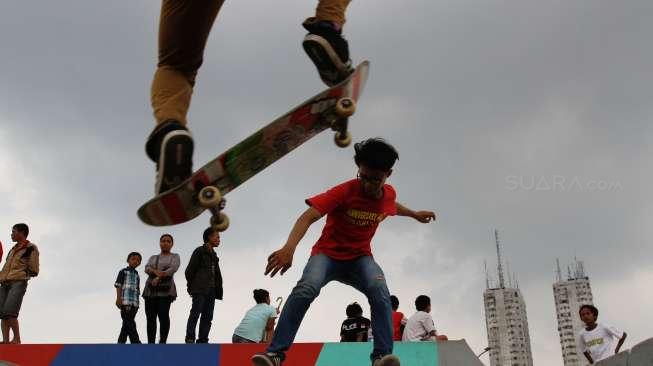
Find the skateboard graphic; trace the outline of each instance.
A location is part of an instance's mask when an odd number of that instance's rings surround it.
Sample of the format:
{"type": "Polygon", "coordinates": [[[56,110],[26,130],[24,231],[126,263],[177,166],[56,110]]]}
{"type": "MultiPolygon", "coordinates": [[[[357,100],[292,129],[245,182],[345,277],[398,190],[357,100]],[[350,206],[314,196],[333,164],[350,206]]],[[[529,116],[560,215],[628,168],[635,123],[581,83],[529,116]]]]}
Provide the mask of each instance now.
{"type": "Polygon", "coordinates": [[[188,179],[176,187],[160,194],[143,204],[138,210],[138,216],[146,224],[156,226],[165,226],[183,223],[193,219],[207,209],[213,213],[209,223],[221,232],[229,227],[229,219],[222,211],[225,206],[224,195],[327,128],[335,131],[334,142],[341,147],[347,147],[351,142],[351,135],[348,130],[348,119],[355,111],[357,102],[365,85],[368,75],[369,61],[363,61],[346,80],[318,94],[276,119],[199,169],[188,179]]]}

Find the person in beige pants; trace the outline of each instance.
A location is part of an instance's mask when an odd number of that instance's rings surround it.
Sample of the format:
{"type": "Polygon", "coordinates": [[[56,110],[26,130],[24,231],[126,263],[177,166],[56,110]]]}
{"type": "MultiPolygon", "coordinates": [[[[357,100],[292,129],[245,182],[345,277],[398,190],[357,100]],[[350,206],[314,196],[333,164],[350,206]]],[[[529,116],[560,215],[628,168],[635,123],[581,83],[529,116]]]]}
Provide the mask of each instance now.
{"type": "MultiPolygon", "coordinates": [[[[158,62],[151,88],[151,100],[156,126],[146,141],[146,153],[157,165],[156,194],[169,190],[190,176],[192,171],[193,140],[187,126],[187,115],[198,70],[202,64],[205,45],[213,24],[225,0],[162,0],[158,42],[158,62]]],[[[303,47],[318,69],[321,79],[328,85],[334,85],[343,80],[353,71],[349,57],[348,43],[342,36],[341,32],[345,21],[345,12],[350,0],[319,0],[315,16],[305,20],[303,25],[309,32],[304,38],[303,47]]]]}

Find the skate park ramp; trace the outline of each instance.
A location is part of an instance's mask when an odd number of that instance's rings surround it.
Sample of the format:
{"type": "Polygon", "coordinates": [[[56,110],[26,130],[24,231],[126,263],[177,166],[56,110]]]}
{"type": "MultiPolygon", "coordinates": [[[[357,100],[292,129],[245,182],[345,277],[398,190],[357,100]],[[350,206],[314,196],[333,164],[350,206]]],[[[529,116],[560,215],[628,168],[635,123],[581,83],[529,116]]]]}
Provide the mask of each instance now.
{"type": "MultiPolygon", "coordinates": [[[[165,345],[69,344],[35,344],[33,345],[0,345],[0,365],[5,364],[21,366],[93,366],[126,365],[189,366],[194,365],[229,366],[246,366],[251,365],[250,357],[255,353],[264,351],[265,344],[169,344],[165,345]]],[[[283,366],[368,366],[372,343],[295,343],[288,353],[283,366]]],[[[395,342],[394,352],[401,360],[403,366],[483,366],[464,340],[440,342],[395,342]]]]}
{"type": "Polygon", "coordinates": [[[653,338],[650,338],[637,344],[630,349],[623,351],[616,355],[604,360],[595,363],[596,366],[653,366],[653,338]]]}

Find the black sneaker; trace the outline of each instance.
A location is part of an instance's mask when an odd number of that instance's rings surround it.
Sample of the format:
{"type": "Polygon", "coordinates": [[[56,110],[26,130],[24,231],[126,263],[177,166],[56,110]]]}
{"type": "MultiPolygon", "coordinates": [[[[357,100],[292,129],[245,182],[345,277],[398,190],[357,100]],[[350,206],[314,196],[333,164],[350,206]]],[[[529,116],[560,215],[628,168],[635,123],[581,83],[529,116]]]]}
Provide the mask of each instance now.
{"type": "Polygon", "coordinates": [[[192,170],[193,139],[188,129],[177,121],[173,120],[169,120],[158,125],[152,132],[148,138],[145,149],[147,154],[156,164],[157,175],[155,185],[155,195],[159,194],[175,187],[191,176],[192,170]]]}
{"type": "Polygon", "coordinates": [[[258,353],[251,357],[254,366],[281,366],[283,361],[285,357],[282,354],[273,352],[269,352],[265,353],[258,353]]]}
{"type": "Polygon", "coordinates": [[[305,37],[302,44],[304,49],[313,62],[316,66],[323,82],[329,86],[333,86],[344,80],[353,72],[352,63],[349,56],[349,51],[348,42],[342,37],[341,30],[336,28],[335,23],[328,21],[320,21],[313,17],[306,20],[303,25],[309,32],[305,37]]]}

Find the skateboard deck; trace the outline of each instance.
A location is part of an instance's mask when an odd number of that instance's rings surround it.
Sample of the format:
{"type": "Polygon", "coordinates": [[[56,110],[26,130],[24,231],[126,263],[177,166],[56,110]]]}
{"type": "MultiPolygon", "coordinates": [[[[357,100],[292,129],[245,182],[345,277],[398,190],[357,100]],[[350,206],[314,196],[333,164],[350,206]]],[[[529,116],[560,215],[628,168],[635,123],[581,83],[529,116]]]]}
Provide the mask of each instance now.
{"type": "Polygon", "coordinates": [[[188,179],[176,187],[156,196],[145,203],[138,209],[138,216],[146,224],[156,226],[167,226],[187,222],[200,215],[207,208],[214,214],[210,222],[220,230],[225,230],[228,225],[228,218],[221,211],[225,205],[222,197],[267,167],[327,128],[336,131],[335,138],[336,144],[343,147],[349,144],[351,136],[347,130],[348,117],[355,112],[356,103],[360,96],[367,80],[369,68],[369,61],[363,61],[346,80],[312,97],[276,119],[200,168],[188,179]]]}

